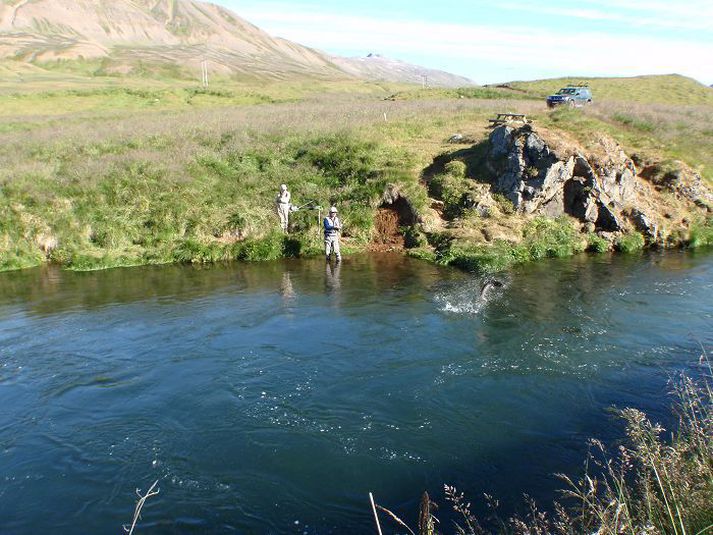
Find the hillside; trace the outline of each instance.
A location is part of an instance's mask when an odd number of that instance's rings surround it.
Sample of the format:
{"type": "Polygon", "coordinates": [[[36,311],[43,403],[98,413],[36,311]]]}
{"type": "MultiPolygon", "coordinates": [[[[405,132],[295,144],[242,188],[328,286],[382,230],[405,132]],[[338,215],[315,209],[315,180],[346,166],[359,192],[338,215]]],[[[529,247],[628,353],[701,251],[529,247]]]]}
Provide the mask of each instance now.
{"type": "Polygon", "coordinates": [[[73,68],[72,62],[87,64],[89,72],[98,75],[120,75],[161,76],[176,79],[195,78],[203,60],[208,60],[210,75],[246,79],[275,80],[300,78],[385,80],[392,82],[421,83],[420,72],[427,72],[433,85],[453,86],[472,83],[464,78],[403,63],[386,60],[364,62],[332,57],[324,53],[281,38],[275,38],[223,7],[195,0],[138,0],[117,2],[108,0],[91,0],[80,2],[69,0],[5,0],[0,3],[0,57],[49,67],[61,60],[63,67],[73,68]]]}
{"type": "Polygon", "coordinates": [[[541,97],[552,94],[562,87],[570,84],[585,81],[589,83],[596,100],[617,101],[633,103],[701,105],[713,105],[713,89],[692,79],[680,75],[672,74],[614,78],[597,78],[575,77],[528,81],[515,81],[498,87],[508,87],[514,92],[541,97]]]}
{"type": "Polygon", "coordinates": [[[47,61],[101,58],[104,73],[127,73],[137,69],[139,62],[175,64],[178,70],[199,70],[202,59],[209,59],[213,73],[276,77],[297,74],[338,77],[339,72],[324,54],[288,41],[276,39],[222,7],[192,0],[138,0],[130,2],[115,2],[103,0],[80,2],[69,0],[41,0],[36,2],[14,1],[12,5],[0,4],[0,55],[40,64],[47,61]]]}

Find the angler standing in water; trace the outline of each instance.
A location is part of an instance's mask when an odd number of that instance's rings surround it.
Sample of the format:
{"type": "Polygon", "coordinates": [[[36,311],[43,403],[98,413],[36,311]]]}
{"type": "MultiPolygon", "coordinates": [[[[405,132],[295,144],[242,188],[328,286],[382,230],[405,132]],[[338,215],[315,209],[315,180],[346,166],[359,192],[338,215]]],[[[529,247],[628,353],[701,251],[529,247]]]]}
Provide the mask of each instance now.
{"type": "Polygon", "coordinates": [[[337,215],[337,208],[332,206],[327,217],[324,218],[325,251],[326,257],[326,262],[330,261],[331,254],[333,251],[337,263],[341,261],[339,238],[339,234],[341,230],[341,224],[337,215]]]}
{"type": "Polygon", "coordinates": [[[288,190],[286,184],[281,184],[279,193],[276,198],[276,205],[281,227],[284,232],[288,231],[289,214],[291,205],[291,194],[288,190]]]}

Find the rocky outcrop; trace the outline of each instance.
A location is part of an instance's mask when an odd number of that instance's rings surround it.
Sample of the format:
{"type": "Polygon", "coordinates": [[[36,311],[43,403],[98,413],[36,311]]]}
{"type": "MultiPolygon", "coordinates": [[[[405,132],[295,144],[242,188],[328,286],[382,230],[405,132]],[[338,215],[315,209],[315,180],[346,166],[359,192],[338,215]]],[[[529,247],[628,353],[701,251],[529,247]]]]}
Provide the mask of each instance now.
{"type": "MultiPolygon", "coordinates": [[[[616,232],[624,229],[625,210],[633,208],[637,185],[636,178],[637,171],[634,163],[612,139],[604,137],[597,140],[597,151],[588,156],[579,151],[571,151],[561,154],[551,148],[541,136],[529,124],[516,128],[506,125],[495,128],[491,133],[487,164],[494,177],[492,185],[494,192],[502,194],[512,202],[516,210],[526,214],[539,213],[554,217],[568,214],[605,232],[616,232]]],[[[642,227],[649,228],[647,215],[638,210],[636,219],[642,227]]]]}
{"type": "Polygon", "coordinates": [[[637,231],[641,233],[649,242],[656,242],[659,238],[659,234],[658,225],[644,213],[638,209],[633,209],[630,214],[630,218],[634,225],[637,231]]]}
{"type": "Polygon", "coordinates": [[[706,187],[701,176],[681,161],[663,162],[659,161],[655,162],[647,161],[640,164],[642,168],[640,176],[646,179],[654,185],[658,191],[666,191],[674,194],[677,198],[684,199],[693,203],[697,206],[706,209],[709,213],[713,212],[713,192],[706,187]]]}

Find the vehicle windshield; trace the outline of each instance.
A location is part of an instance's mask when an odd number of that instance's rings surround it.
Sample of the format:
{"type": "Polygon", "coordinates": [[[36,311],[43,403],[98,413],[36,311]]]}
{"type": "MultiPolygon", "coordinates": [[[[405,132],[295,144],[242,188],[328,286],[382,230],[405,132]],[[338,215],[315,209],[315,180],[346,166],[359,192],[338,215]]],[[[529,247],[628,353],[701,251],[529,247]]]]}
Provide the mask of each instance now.
{"type": "Polygon", "coordinates": [[[557,93],[558,95],[567,94],[574,94],[576,90],[573,88],[561,88],[557,93]]]}

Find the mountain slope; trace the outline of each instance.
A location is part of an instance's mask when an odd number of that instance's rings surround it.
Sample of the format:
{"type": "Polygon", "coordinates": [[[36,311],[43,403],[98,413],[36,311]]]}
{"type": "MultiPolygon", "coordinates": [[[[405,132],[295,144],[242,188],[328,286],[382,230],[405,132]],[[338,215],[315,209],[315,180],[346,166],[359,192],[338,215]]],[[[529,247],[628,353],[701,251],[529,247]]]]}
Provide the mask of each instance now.
{"type": "Polygon", "coordinates": [[[332,62],[346,72],[356,77],[374,80],[397,81],[416,84],[424,83],[430,86],[445,87],[461,87],[475,85],[470,79],[439,70],[425,68],[404,62],[387,58],[378,55],[370,54],[366,57],[360,58],[349,58],[333,57],[332,62]]]}
{"type": "Polygon", "coordinates": [[[333,76],[339,72],[322,53],[287,41],[273,38],[258,28],[221,7],[191,0],[39,0],[32,2],[14,0],[14,5],[0,4],[0,56],[38,62],[60,59],[105,58],[109,71],[130,72],[137,62],[173,63],[192,70],[198,69],[203,58],[211,61],[212,72],[279,77],[290,74],[333,76]]]}
{"type": "Polygon", "coordinates": [[[208,60],[211,74],[247,76],[263,79],[283,79],[298,76],[328,79],[357,77],[361,79],[421,83],[421,72],[428,73],[433,85],[471,85],[469,80],[438,71],[432,71],[404,63],[379,58],[366,64],[360,61],[337,58],[287,40],[273,37],[225,8],[196,0],[1,0],[0,5],[0,58],[9,58],[37,64],[59,60],[93,60],[101,64],[100,74],[128,74],[169,68],[174,74],[194,77],[203,60],[208,60]]]}

